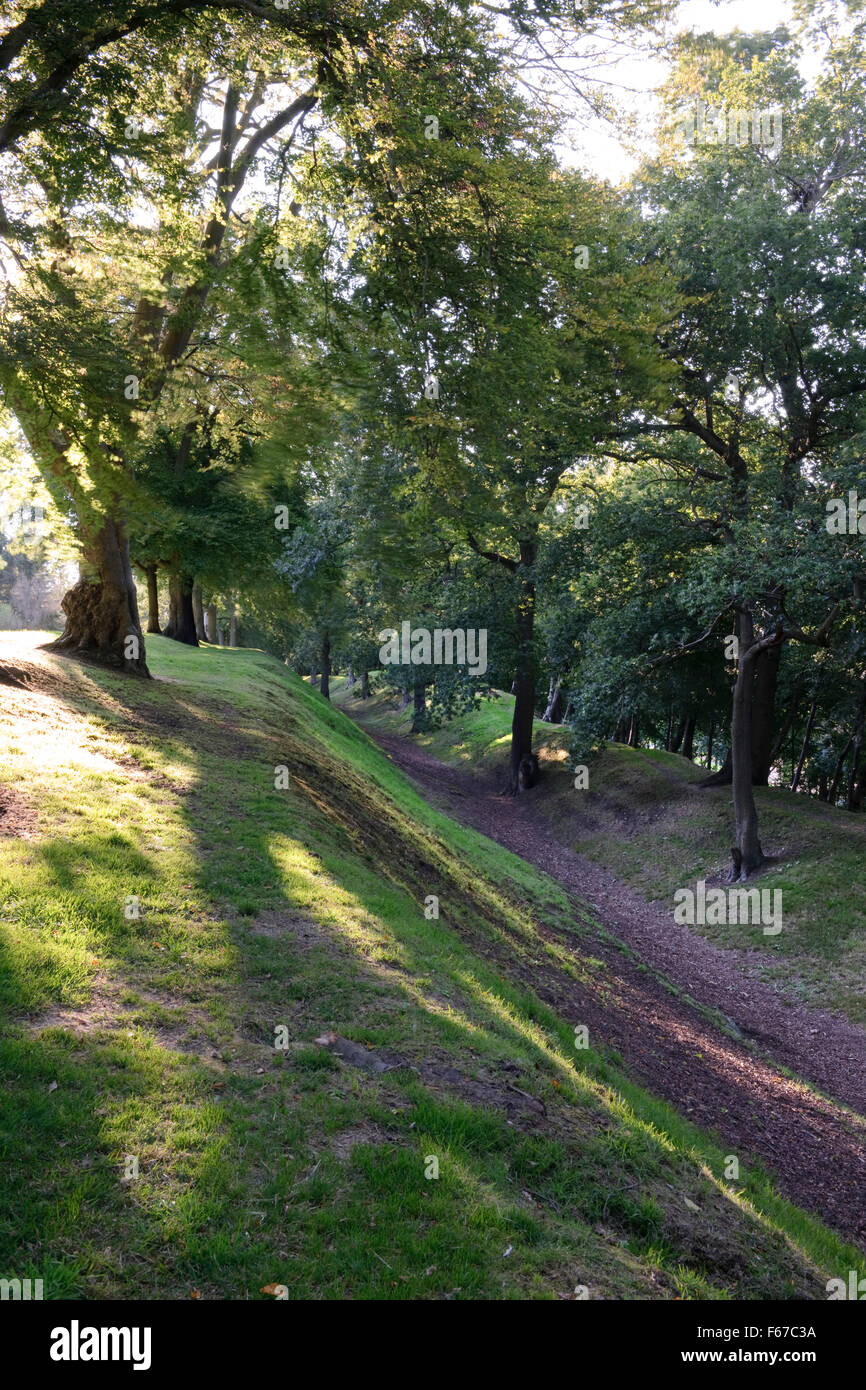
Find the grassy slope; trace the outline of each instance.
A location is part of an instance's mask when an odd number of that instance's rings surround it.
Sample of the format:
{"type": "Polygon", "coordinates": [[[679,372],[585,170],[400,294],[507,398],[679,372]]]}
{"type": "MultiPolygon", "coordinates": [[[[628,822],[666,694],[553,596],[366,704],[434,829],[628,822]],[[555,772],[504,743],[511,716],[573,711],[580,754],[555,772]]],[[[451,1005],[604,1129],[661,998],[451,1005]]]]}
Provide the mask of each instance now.
{"type": "MultiPolygon", "coordinates": [[[[589,770],[589,789],[576,791],[566,766],[567,732],[538,721],[534,740],[548,774],[537,804],[549,815],[557,838],[602,865],[643,894],[674,909],[674,892],[703,878],[718,881],[728,868],[732,817],[730,788],[698,789],[703,772],[676,754],[611,745],[589,770]]],[[[759,926],[709,925],[694,929],[723,947],[760,951],[773,959],[765,972],[792,998],[843,1013],[857,1023],[866,1023],[866,883],[861,872],[866,852],[866,816],[854,816],[777,787],[756,790],[763,848],[772,859],[757,886],[782,892],[783,930],[776,936],[764,936],[759,926]]],[[[420,740],[445,762],[492,768],[505,761],[510,728],[512,697],[501,695],[474,713],[420,740]]],[[[364,704],[364,714],[385,730],[408,732],[412,712],[396,713],[393,702],[379,696],[364,704]]],[[[337,704],[348,700],[343,680],[334,692],[337,704]]]]}
{"type": "Polygon", "coordinates": [[[32,837],[5,840],[0,885],[0,955],[3,1199],[0,1203],[0,1274],[45,1279],[45,1297],[264,1297],[262,1286],[286,1284],[291,1298],[571,1298],[580,1284],[595,1298],[824,1297],[825,1279],[865,1265],[832,1234],[779,1198],[762,1174],[748,1171],[734,1187],[722,1179],[724,1154],[706,1136],[623,1079],[611,1059],[573,1048],[574,1020],[558,1017],[486,955],[503,946],[519,966],[555,949],[536,935],[536,920],[582,924],[556,885],[512,856],[431,811],[361,731],[261,652],[184,649],[162,638],[147,641],[154,683],[138,683],[42,655],[38,691],[5,690],[0,729],[0,793],[39,811],[32,837]],[[361,1043],[399,1052],[412,1066],[376,1075],[339,1061],[314,1039],[328,1029],[361,1043]],[[514,1081],[547,1110],[509,1120],[501,1104],[514,1081]],[[440,920],[425,920],[423,899],[440,896],[440,920]],[[290,789],[274,790],[274,767],[290,768],[290,789]],[[125,1155],[137,1157],[140,1176],[124,1181],[125,1155]],[[443,1079],[425,1082],[414,1069],[434,1065],[443,1079]],[[143,905],[139,919],[123,913],[132,895],[143,905]],[[432,1155],[439,1159],[439,1180],[424,1178],[432,1155]],[[288,1047],[274,1048],[275,1029],[284,1026],[288,1047]]]}

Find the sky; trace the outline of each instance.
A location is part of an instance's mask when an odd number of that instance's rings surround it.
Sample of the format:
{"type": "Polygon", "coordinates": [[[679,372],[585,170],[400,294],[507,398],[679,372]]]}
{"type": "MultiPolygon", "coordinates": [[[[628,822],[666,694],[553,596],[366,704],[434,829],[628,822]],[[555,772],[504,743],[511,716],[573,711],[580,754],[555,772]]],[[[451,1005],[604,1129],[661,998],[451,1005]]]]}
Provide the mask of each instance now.
{"type": "MultiPolygon", "coordinates": [[[[682,0],[670,27],[672,32],[686,31],[726,33],[738,28],[746,32],[769,30],[792,20],[792,0],[721,0],[720,4],[708,0],[682,0]]],[[[627,177],[638,164],[638,153],[630,151],[609,123],[594,119],[588,124],[581,120],[571,124],[569,132],[573,147],[559,147],[562,161],[570,166],[586,168],[593,174],[616,183],[627,177]]],[[[654,107],[653,92],[665,80],[667,65],[661,58],[642,52],[623,57],[607,70],[615,91],[621,89],[624,108],[645,114],[647,131],[652,131],[654,107]]],[[[651,148],[651,140],[647,140],[646,149],[651,148]]]]}

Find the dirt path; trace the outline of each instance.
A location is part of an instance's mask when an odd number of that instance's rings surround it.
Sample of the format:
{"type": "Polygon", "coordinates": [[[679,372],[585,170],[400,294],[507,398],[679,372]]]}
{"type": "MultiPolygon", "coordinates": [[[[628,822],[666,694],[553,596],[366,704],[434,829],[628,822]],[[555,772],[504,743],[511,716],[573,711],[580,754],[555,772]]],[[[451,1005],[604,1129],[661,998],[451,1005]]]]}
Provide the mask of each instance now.
{"type": "MultiPolygon", "coordinates": [[[[804,1208],[811,1209],[846,1236],[866,1246],[866,1119],[866,1032],[828,1014],[786,1004],[771,986],[750,976],[735,952],[723,951],[675,924],[669,914],[640,898],[598,866],[553,841],[548,823],[529,797],[511,800],[497,795],[497,787],[468,771],[447,767],[407,739],[367,729],[382,748],[441,808],[540,868],[593,907],[601,923],[640,958],[631,960],[602,936],[592,943],[592,954],[606,963],[596,986],[582,986],[552,967],[542,966],[524,981],[564,1017],[589,1026],[590,1038],[620,1052],[631,1075],[698,1124],[717,1133],[726,1152],[771,1169],[781,1191],[804,1208]],[[748,1041],[741,1041],[708,1020],[703,1012],[665,986],[656,970],[702,1005],[725,1014],[748,1041]],[[778,1071],[780,1064],[823,1091],[820,1097],[778,1071]],[[850,1116],[835,1100],[858,1113],[850,1116]]],[[[556,937],[575,951],[573,938],[556,937]]]]}

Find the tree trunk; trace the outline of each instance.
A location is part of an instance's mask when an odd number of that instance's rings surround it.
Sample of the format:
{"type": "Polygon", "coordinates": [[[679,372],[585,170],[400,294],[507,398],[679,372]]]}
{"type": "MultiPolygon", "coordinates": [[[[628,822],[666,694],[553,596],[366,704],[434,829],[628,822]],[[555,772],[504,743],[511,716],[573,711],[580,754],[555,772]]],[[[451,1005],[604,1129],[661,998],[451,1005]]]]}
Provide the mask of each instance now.
{"type": "Polygon", "coordinates": [[[817,705],[817,692],[813,698],[808,718],[799,760],[793,775],[791,785],[791,791],[796,793],[806,757],[817,705]]]}
{"type": "Polygon", "coordinates": [[[639,731],[637,715],[632,715],[629,727],[627,742],[629,747],[636,748],[639,746],[639,731]]]}
{"type": "Polygon", "coordinates": [[[351,688],[355,682],[355,677],[352,664],[350,662],[347,667],[347,675],[346,684],[347,688],[351,688]]]}
{"type": "Polygon", "coordinates": [[[329,700],[330,696],[330,676],[331,672],[330,657],[330,640],[329,636],[326,632],[322,639],[320,657],[321,676],[320,691],[324,698],[329,700]]]}
{"type": "MultiPolygon", "coordinates": [[[[767,785],[773,759],[777,754],[772,742],[772,733],[779,664],[779,653],[774,646],[758,654],[754,663],[757,667],[748,696],[752,708],[753,730],[757,727],[757,740],[753,735],[752,758],[752,785],[767,785]],[[769,662],[760,661],[770,653],[774,654],[774,660],[769,662]]],[[[704,787],[715,785],[730,785],[732,781],[732,761],[730,753],[720,770],[699,784],[704,787]]]]}
{"type": "Polygon", "coordinates": [[[715,721],[711,718],[709,726],[707,742],[706,768],[710,771],[712,766],[713,743],[715,728],[715,721]]]}
{"type": "Polygon", "coordinates": [[[201,585],[197,581],[193,584],[192,591],[192,606],[197,637],[200,642],[207,641],[207,635],[205,627],[201,585]]]}
{"type": "Polygon", "coordinates": [[[529,574],[535,559],[535,542],[520,542],[520,565],[524,572],[522,577],[516,617],[517,657],[517,669],[513,686],[514,698],[508,784],[505,794],[516,795],[520,792],[520,769],[522,761],[531,756],[535,705],[534,629],[536,586],[529,574]]]}
{"type": "Polygon", "coordinates": [[[170,601],[170,620],[165,635],[183,644],[198,647],[198,639],[192,597],[192,579],[181,574],[172,574],[169,581],[170,601]]]}
{"type": "Polygon", "coordinates": [[[855,800],[858,768],[866,718],[866,677],[861,682],[861,693],[853,735],[853,750],[851,768],[848,783],[846,798],[846,808],[849,812],[857,809],[855,800]]]}
{"type": "Polygon", "coordinates": [[[164,634],[168,637],[172,637],[177,629],[180,621],[179,592],[177,584],[169,577],[168,591],[169,595],[169,606],[168,619],[164,634]]]}
{"type": "Polygon", "coordinates": [[[147,583],[148,607],[148,614],[147,633],[159,635],[161,631],[159,619],[159,605],[157,571],[157,566],[154,564],[146,567],[145,572],[147,583]]]}
{"type": "Polygon", "coordinates": [[[777,761],[782,754],[782,749],[784,741],[792,727],[797,711],[803,687],[805,683],[805,677],[801,674],[796,678],[787,712],[770,754],[770,768],[777,761]]]}
{"type": "Polygon", "coordinates": [[[370,695],[369,682],[369,673],[365,668],[361,673],[361,684],[360,699],[368,699],[370,695]]]}
{"type": "Polygon", "coordinates": [[[558,724],[562,722],[563,702],[561,690],[561,678],[551,676],[549,687],[548,702],[543,717],[544,722],[558,724]]]}
{"type": "Polygon", "coordinates": [[[412,690],[407,686],[401,693],[400,703],[398,707],[398,712],[404,711],[412,700],[412,690]]]}
{"type": "Polygon", "coordinates": [[[722,767],[718,771],[703,779],[698,785],[703,788],[722,785],[731,785],[732,781],[732,757],[731,750],[729,747],[726,752],[722,767]]]}
{"type": "Polygon", "coordinates": [[[417,734],[424,730],[426,715],[426,685],[421,682],[416,682],[413,687],[413,718],[410,733],[417,734]]]}
{"type": "Polygon", "coordinates": [[[680,719],[676,732],[672,740],[670,751],[674,753],[679,753],[685,733],[687,722],[685,717],[680,719]]]}
{"type": "Polygon", "coordinates": [[[694,745],[695,719],[692,717],[687,717],[683,734],[682,749],[682,755],[690,761],[694,761],[694,745]]]}
{"type": "Polygon", "coordinates": [[[99,530],[83,547],[82,577],[64,597],[61,604],[66,620],[64,632],[49,648],[61,652],[78,653],[100,664],[148,677],[144,638],[140,625],[135,587],[130,561],[128,537],[123,523],[107,515],[99,530]]]}
{"type": "Polygon", "coordinates": [[[311,687],[316,687],[318,683],[317,668],[315,663],[311,663],[309,675],[309,682],[311,687]]]}
{"type": "Polygon", "coordinates": [[[672,748],[674,728],[674,719],[673,712],[671,709],[669,712],[665,747],[668,752],[673,751],[672,748]]]}
{"type": "Polygon", "coordinates": [[[733,700],[731,739],[732,782],[735,828],[735,844],[732,850],[731,881],[746,880],[765,860],[758,836],[758,820],[753,788],[752,769],[752,694],[754,679],[754,659],[749,659],[747,654],[754,641],[753,618],[747,609],[742,609],[739,616],[739,656],[733,700]]]}
{"type": "Polygon", "coordinates": [[[837,760],[834,770],[834,774],[825,798],[828,804],[835,805],[837,800],[839,787],[845,762],[853,742],[853,736],[850,736],[842,752],[837,760]]]}
{"type": "Polygon", "coordinates": [[[237,647],[237,612],[235,603],[233,601],[230,608],[229,627],[229,646],[233,648],[237,647]]]}
{"type": "Polygon", "coordinates": [[[781,643],[763,651],[756,657],[752,696],[752,779],[754,785],[767,785],[771,766],[773,747],[773,729],[776,693],[781,656],[781,643]]]}
{"type": "Polygon", "coordinates": [[[208,640],[214,645],[218,644],[219,638],[218,633],[217,612],[217,608],[215,604],[209,604],[205,611],[208,640]]]}

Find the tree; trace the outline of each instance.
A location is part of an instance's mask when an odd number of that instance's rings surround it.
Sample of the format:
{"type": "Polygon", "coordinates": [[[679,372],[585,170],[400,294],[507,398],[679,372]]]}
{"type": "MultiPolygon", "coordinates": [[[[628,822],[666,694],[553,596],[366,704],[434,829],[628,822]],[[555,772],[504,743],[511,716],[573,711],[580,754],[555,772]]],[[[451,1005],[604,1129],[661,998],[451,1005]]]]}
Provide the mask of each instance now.
{"type": "Polygon", "coordinates": [[[677,267],[685,306],[662,341],[663,351],[679,367],[668,408],[630,427],[625,456],[650,455],[690,481],[695,519],[710,545],[727,548],[729,587],[702,610],[735,612],[740,664],[733,694],[731,761],[736,827],[735,863],[744,877],[762,861],[751,784],[767,780],[774,739],[774,707],[781,652],[787,640],[825,640],[841,600],[831,571],[818,572],[819,546],[807,587],[790,547],[807,534],[816,545],[814,473],[862,431],[866,398],[866,358],[861,337],[852,328],[862,255],[850,227],[863,217],[862,135],[866,119],[861,38],[831,34],[823,74],[810,94],[796,66],[797,46],[785,30],[769,36],[685,39],[668,95],[668,126],[682,124],[681,100],[706,93],[727,112],[776,109],[785,113],[785,139],[771,149],[733,139],[684,148],[671,138],[660,160],[649,167],[636,190],[643,206],[659,210],[647,226],[656,252],[677,267]],[[810,591],[819,603],[810,627],[793,613],[795,587],[811,607],[810,591]],[[763,563],[769,549],[778,557],[774,566],[763,563]]]}

